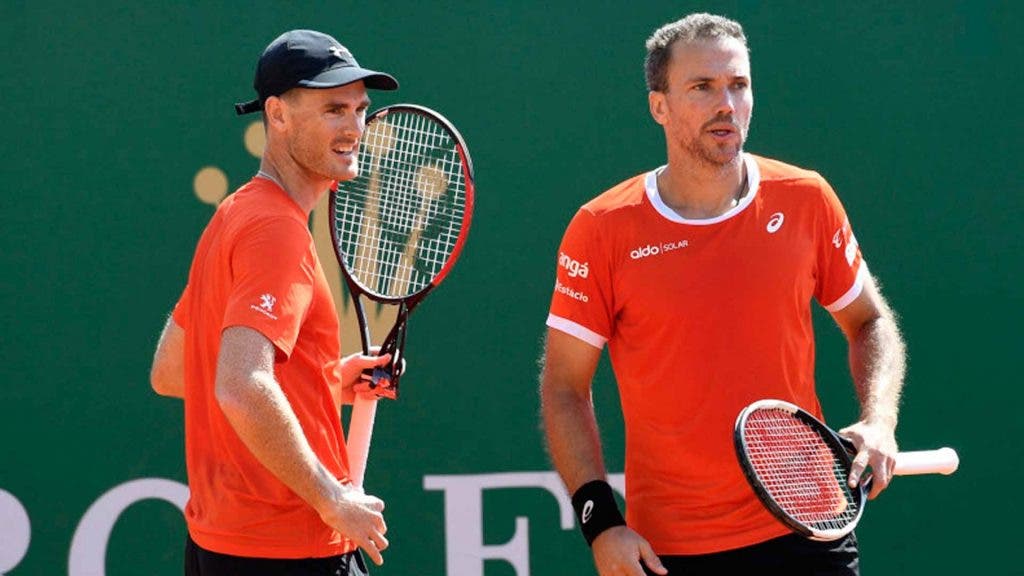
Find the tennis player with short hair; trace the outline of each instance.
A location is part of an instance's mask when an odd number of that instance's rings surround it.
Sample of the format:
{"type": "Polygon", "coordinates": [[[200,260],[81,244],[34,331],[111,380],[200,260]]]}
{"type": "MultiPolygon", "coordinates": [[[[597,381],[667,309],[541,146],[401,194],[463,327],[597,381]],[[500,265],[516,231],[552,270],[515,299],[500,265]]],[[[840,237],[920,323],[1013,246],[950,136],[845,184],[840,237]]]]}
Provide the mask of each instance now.
{"type": "Polygon", "coordinates": [[[817,173],[743,152],[754,103],[747,41],[740,24],[719,16],[694,14],[660,28],[648,39],[646,67],[650,113],[665,132],[668,164],[626,180],[582,206],[569,224],[560,248],[541,379],[542,414],[550,455],[572,498],[600,575],[773,573],[858,574],[858,551],[854,536],[834,543],[817,543],[794,535],[763,508],[744,478],[732,445],[732,427],[740,410],[754,400],[771,397],[790,401],[822,417],[814,381],[814,343],[810,304],[812,297],[830,312],[848,340],[850,368],[861,405],[860,420],[843,431],[858,447],[852,483],[870,466],[874,477],[872,498],[888,485],[897,448],[895,430],[905,363],[904,346],[893,315],[866,266],[843,207],[827,181],[817,173]],[[608,485],[591,397],[592,377],[606,343],[619,389],[626,431],[626,519],[622,518],[608,485]]]}
{"type": "Polygon", "coordinates": [[[184,569],[188,576],[310,574],[366,574],[358,546],[380,565],[387,543],[382,501],[350,483],[340,407],[351,402],[364,369],[386,364],[391,357],[354,355],[341,359],[337,312],[308,227],[309,214],[332,185],[358,176],[358,145],[369,104],[367,89],[394,90],[398,83],[387,74],[361,68],[346,48],[326,34],[296,29],[280,36],[267,47],[259,60],[254,83],[258,98],[235,107],[239,114],[263,111],[267,142],[258,174],[220,204],[198,243],[186,287],[160,337],[151,372],[151,384],[159,394],[184,398],[186,453],[190,498],[185,510],[189,533],[184,569]]]}

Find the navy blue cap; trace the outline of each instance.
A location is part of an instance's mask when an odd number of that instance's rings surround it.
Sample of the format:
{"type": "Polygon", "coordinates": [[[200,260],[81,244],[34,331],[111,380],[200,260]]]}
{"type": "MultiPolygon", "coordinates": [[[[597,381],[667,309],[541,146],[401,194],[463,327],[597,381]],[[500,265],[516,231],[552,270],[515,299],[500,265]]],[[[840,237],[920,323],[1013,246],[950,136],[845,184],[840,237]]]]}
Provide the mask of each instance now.
{"type": "Polygon", "coordinates": [[[310,30],[293,30],[283,34],[273,41],[262,53],[257,66],[254,83],[258,98],[248,102],[235,104],[236,113],[240,115],[262,111],[267,98],[280,95],[295,87],[318,88],[331,88],[362,80],[367,88],[382,90],[394,90],[398,88],[398,82],[389,74],[361,68],[350,51],[329,35],[310,30]]]}

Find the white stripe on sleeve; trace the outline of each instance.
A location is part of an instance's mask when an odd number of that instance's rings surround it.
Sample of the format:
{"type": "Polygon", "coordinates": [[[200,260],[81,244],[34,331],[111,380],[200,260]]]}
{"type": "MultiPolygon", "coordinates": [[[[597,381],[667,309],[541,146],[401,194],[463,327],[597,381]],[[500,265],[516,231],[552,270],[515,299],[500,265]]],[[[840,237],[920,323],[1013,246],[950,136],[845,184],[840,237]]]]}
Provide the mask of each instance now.
{"type": "Polygon", "coordinates": [[[601,350],[607,341],[606,338],[573,321],[557,316],[553,314],[549,314],[546,324],[550,327],[575,337],[601,350]]]}
{"type": "Polygon", "coordinates": [[[830,312],[835,312],[843,309],[855,300],[862,292],[868,272],[866,263],[862,259],[860,267],[854,282],[847,292],[838,299],[824,308],[830,312]]]}

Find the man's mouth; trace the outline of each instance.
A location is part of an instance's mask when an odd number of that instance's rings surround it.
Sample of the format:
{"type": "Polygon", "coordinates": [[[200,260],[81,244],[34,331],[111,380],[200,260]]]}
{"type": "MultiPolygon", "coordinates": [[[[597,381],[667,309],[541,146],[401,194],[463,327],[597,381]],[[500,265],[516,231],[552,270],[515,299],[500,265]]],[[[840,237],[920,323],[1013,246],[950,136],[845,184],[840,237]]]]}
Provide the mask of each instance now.
{"type": "Polygon", "coordinates": [[[738,132],[735,126],[731,125],[723,124],[716,124],[709,127],[707,131],[718,137],[725,137],[738,132]]]}
{"type": "Polygon", "coordinates": [[[357,152],[358,147],[354,144],[349,145],[337,145],[332,148],[333,152],[342,156],[349,157],[354,156],[357,152]]]}

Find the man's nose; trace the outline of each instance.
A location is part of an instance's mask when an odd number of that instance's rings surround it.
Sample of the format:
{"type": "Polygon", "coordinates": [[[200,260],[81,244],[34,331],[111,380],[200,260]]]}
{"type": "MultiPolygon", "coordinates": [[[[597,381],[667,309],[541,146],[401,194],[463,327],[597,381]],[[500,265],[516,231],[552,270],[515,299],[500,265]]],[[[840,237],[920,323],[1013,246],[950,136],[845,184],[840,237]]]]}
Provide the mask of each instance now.
{"type": "Polygon", "coordinates": [[[362,134],[365,128],[365,121],[361,115],[352,114],[346,116],[345,120],[342,124],[341,128],[346,135],[354,137],[358,139],[362,134]]]}
{"type": "Polygon", "coordinates": [[[731,116],[735,110],[735,101],[737,97],[727,88],[720,91],[718,100],[716,104],[716,111],[718,116],[727,115],[731,116]]]}

